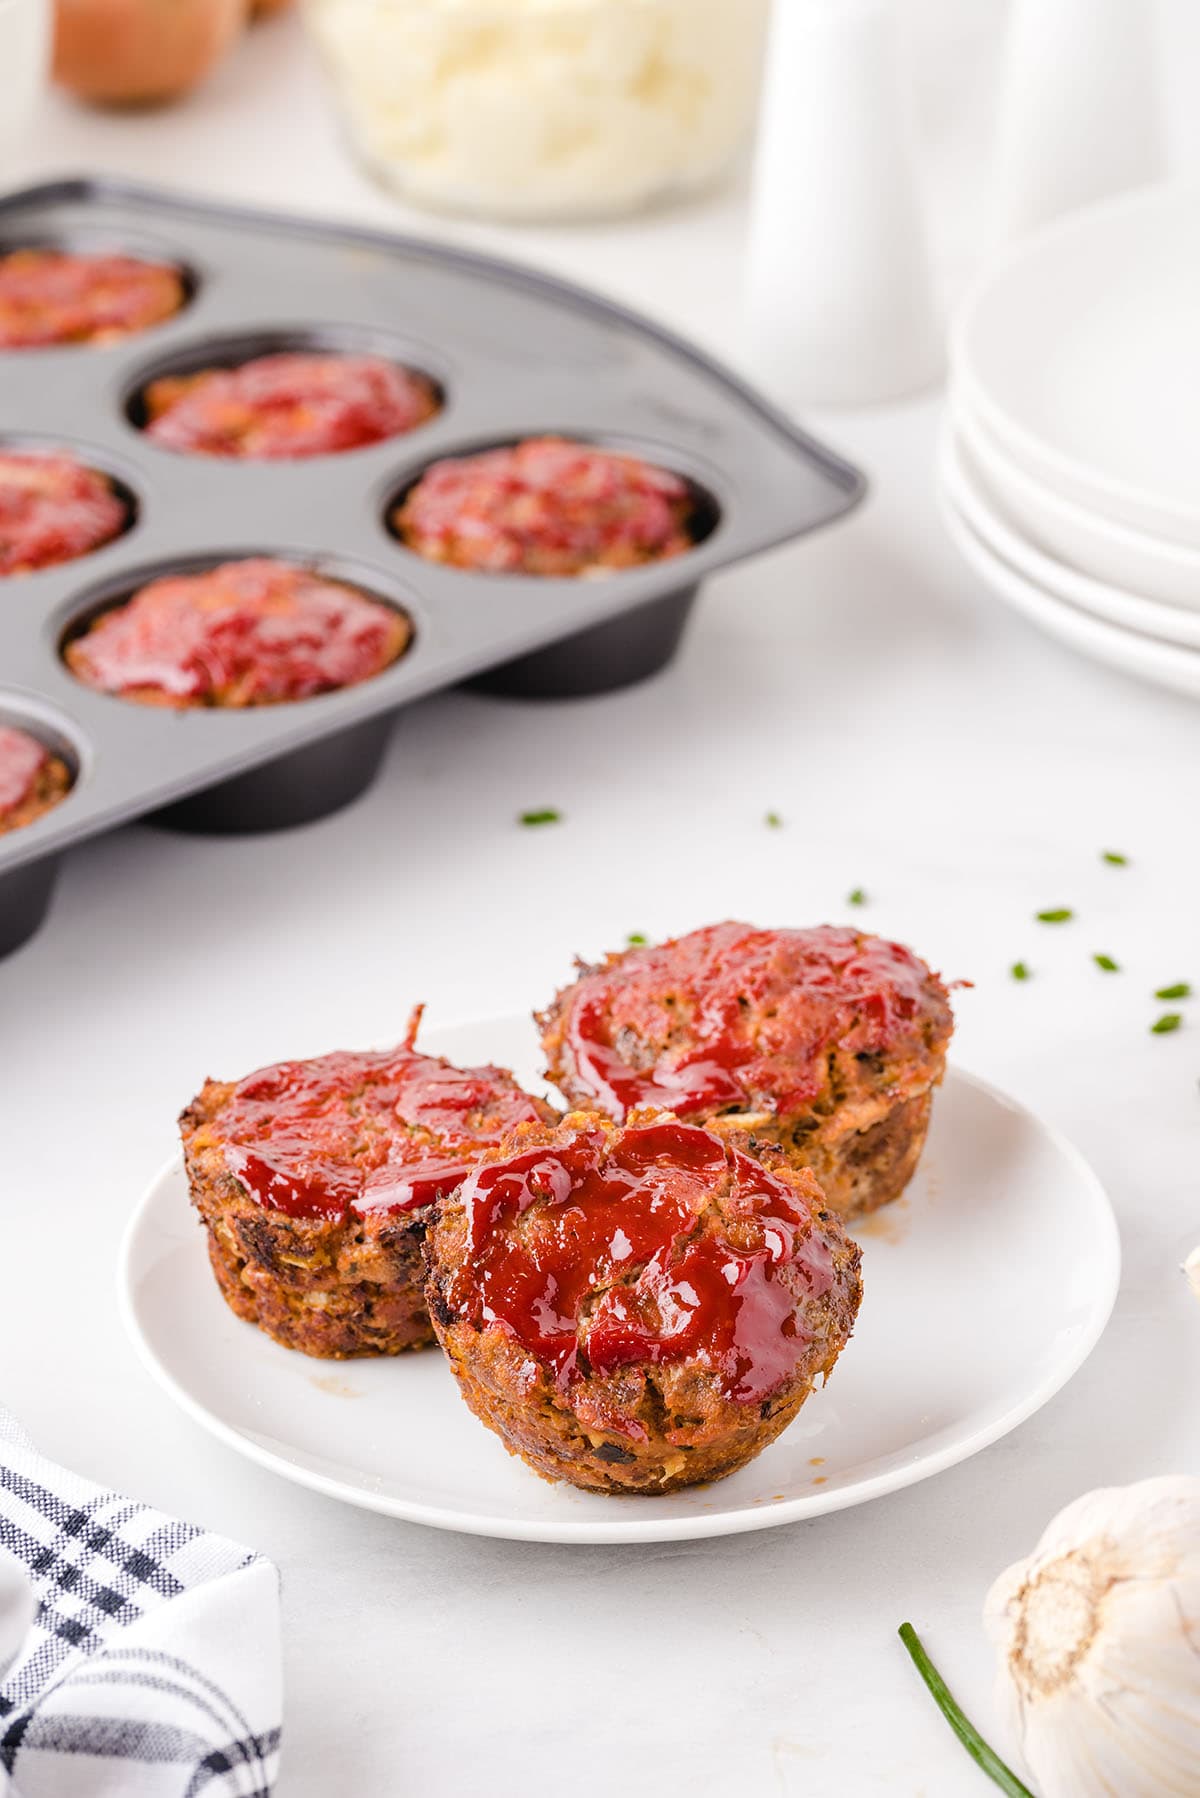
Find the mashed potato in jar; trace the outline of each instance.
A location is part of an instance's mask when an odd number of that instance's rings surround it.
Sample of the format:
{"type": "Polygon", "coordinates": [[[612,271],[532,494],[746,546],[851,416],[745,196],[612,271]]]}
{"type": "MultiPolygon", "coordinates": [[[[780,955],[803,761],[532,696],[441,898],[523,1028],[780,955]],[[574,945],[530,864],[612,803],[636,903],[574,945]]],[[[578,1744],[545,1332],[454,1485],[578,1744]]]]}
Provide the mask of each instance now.
{"type": "Polygon", "coordinates": [[[769,0],[306,0],[308,22],[333,77],[356,145],[369,165],[413,201],[435,207],[512,218],[572,218],[618,214],[703,185],[716,178],[749,132],[755,109],[769,0]]]}

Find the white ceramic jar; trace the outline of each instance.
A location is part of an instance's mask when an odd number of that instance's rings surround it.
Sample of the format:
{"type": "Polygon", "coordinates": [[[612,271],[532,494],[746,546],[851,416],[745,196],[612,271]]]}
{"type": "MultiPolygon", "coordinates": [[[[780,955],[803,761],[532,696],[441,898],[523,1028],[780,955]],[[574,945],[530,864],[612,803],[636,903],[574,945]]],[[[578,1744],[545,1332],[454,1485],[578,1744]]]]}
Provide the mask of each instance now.
{"type": "Polygon", "coordinates": [[[705,186],[720,174],[749,133],[756,109],[768,0],[305,0],[306,17],[335,85],[353,142],[369,167],[414,202],[437,208],[512,219],[584,218],[620,214],[705,186]]]}

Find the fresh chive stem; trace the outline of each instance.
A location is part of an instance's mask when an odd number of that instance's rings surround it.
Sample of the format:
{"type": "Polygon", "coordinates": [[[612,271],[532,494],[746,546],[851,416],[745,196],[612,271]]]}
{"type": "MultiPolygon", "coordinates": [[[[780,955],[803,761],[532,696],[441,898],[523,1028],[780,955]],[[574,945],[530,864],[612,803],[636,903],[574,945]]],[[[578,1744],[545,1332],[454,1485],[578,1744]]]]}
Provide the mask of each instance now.
{"type": "Polygon", "coordinates": [[[1010,968],[1011,977],[1018,981],[1027,981],[1031,976],[1030,969],[1024,961],[1015,961],[1010,968]]]}
{"type": "Polygon", "coordinates": [[[524,811],[519,816],[519,821],[523,826],[532,827],[555,823],[561,821],[561,814],[557,809],[551,808],[524,811]]]}
{"type": "Polygon", "coordinates": [[[906,1622],[900,1626],[898,1633],[918,1672],[946,1720],[970,1756],[985,1774],[1010,1798],[1033,1798],[1033,1794],[999,1758],[981,1736],[959,1707],[927,1653],[912,1625],[906,1622]]]}
{"type": "Polygon", "coordinates": [[[1166,1013],[1159,1017],[1150,1027],[1151,1033],[1156,1034],[1167,1034],[1175,1031],[1182,1027],[1184,1021],[1181,1013],[1166,1013]]]}
{"type": "Polygon", "coordinates": [[[644,933],[636,932],[632,932],[627,935],[627,944],[631,946],[644,946],[647,942],[647,938],[644,933]]]}
{"type": "Polygon", "coordinates": [[[1102,860],[1106,863],[1113,866],[1128,866],[1128,857],[1122,853],[1111,850],[1102,851],[1102,860]]]}
{"type": "Polygon", "coordinates": [[[772,810],[765,813],[765,823],[768,828],[777,829],[782,827],[783,822],[782,816],[777,812],[772,810]]]}
{"type": "Polygon", "coordinates": [[[848,896],[847,903],[854,906],[862,906],[866,904],[867,900],[866,892],[861,888],[854,888],[848,896]]]}
{"type": "Polygon", "coordinates": [[[1102,971],[1113,973],[1120,971],[1119,965],[1111,956],[1101,953],[1096,953],[1093,957],[1095,963],[1102,971]]]}
{"type": "Polygon", "coordinates": [[[1048,923],[1059,923],[1072,920],[1075,912],[1070,908],[1064,907],[1042,909],[1035,914],[1037,921],[1048,923]]]}
{"type": "Polygon", "coordinates": [[[1190,998],[1192,990],[1190,984],[1186,982],[1179,982],[1156,990],[1154,995],[1157,999],[1166,1001],[1190,998]]]}

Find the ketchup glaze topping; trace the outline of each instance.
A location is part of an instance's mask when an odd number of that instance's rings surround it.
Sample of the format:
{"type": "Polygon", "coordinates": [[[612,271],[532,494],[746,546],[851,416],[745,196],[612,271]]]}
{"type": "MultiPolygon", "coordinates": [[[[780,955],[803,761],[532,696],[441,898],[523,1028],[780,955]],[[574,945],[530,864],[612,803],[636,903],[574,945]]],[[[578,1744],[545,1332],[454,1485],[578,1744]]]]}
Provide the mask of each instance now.
{"type": "Polygon", "coordinates": [[[0,454],[0,575],[9,575],[63,562],[83,554],[117,536],[126,524],[126,508],[105,476],[66,457],[8,452],[0,454]]]}
{"type": "Polygon", "coordinates": [[[147,436],[173,451],[243,459],[297,458],[350,450],[409,432],[440,409],[433,387],[425,377],[379,357],[285,352],[253,359],[234,368],[219,368],[154,381],[146,391],[147,436]]]}
{"type": "Polygon", "coordinates": [[[540,437],[466,457],[444,459],[429,468],[392,517],[400,537],[426,558],[480,571],[572,576],[592,570],[617,569],[681,554],[693,546],[688,524],[692,508],[691,488],[680,476],[634,457],[557,437],[540,437]]]}
{"type": "Polygon", "coordinates": [[[49,751],[28,732],[9,726],[0,726],[0,819],[15,811],[30,797],[39,776],[49,760],[49,751]]]}
{"type": "Polygon", "coordinates": [[[170,576],[149,583],[124,604],[113,608],[67,647],[67,659],[75,674],[89,685],[113,694],[151,693],[163,704],[244,706],[295,700],[356,684],[380,672],[405,647],[410,629],[400,613],[351,587],[303,568],[263,558],[250,558],[194,574],[170,576]]]}
{"type": "Polygon", "coordinates": [[[658,1106],[686,1116],[765,1103],[783,1114],[804,1108],[821,1092],[827,1053],[834,1045],[851,1054],[886,1054],[903,1045],[923,1046],[922,1023],[938,1007],[950,1018],[942,986],[919,959],[900,944],[835,926],[771,931],[727,921],[653,947],[631,950],[609,965],[586,973],[563,997],[562,1028],[572,1084],[618,1120],[638,1106],[658,1106]],[[647,1057],[676,1037],[648,1066],[638,1067],[629,1059],[639,1043],[647,1045],[647,1057]]]}
{"type": "Polygon", "coordinates": [[[178,268],[121,255],[72,253],[42,248],[19,249],[0,257],[0,349],[39,347],[62,343],[103,342],[140,331],[178,312],[186,295],[178,268]]]}
{"type": "Polygon", "coordinates": [[[489,1065],[465,1070],[405,1046],[391,1051],[358,1053],[337,1052],[310,1060],[281,1063],[252,1073],[237,1084],[219,1116],[227,1167],[260,1205],[292,1217],[330,1221],[387,1216],[419,1208],[462,1182],[482,1148],[495,1145],[520,1122],[542,1121],[537,1105],[504,1070],[489,1065]]]}
{"type": "Polygon", "coordinates": [[[590,1370],[602,1376],[631,1363],[655,1364],[692,1359],[712,1367],[727,1397],[751,1403],[765,1399],[793,1374],[807,1337],[796,1309],[805,1297],[820,1297],[833,1283],[832,1254],[800,1192],[704,1130],[668,1119],[614,1132],[585,1127],[571,1141],[535,1148],[477,1167],[461,1190],[469,1231],[469,1252],[451,1285],[450,1302],[476,1326],[499,1325],[551,1369],[564,1389],[590,1370]]]}

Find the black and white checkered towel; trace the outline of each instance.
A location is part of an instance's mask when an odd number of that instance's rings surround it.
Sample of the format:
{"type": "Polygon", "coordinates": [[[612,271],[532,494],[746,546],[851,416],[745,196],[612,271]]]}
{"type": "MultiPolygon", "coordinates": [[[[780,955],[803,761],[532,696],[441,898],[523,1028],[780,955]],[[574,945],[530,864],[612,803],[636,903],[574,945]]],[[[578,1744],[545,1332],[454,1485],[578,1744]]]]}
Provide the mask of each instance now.
{"type": "Polygon", "coordinates": [[[278,1766],[282,1691],[277,1575],[272,1565],[239,1545],[100,1488],[41,1457],[7,1412],[0,1408],[0,1547],[24,1566],[38,1602],[35,1620],[15,1660],[0,1668],[0,1796],[19,1798],[270,1798],[278,1766]]]}

